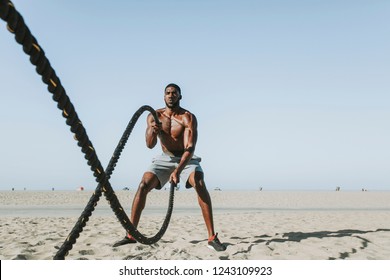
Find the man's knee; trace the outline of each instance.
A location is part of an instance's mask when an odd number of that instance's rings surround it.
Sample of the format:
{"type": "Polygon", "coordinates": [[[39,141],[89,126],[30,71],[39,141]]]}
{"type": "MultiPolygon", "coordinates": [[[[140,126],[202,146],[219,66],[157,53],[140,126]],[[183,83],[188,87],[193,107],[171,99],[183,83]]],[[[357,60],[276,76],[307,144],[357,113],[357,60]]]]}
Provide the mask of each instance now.
{"type": "Polygon", "coordinates": [[[149,191],[150,185],[149,187],[148,183],[143,180],[142,180],[139,185],[138,188],[139,192],[144,193],[142,194],[147,194],[150,190],[149,191]]]}
{"type": "Polygon", "coordinates": [[[157,187],[159,182],[157,177],[154,174],[150,173],[145,173],[140,183],[138,188],[141,193],[146,194],[152,190],[153,189],[157,187]]]}
{"type": "Polygon", "coordinates": [[[196,189],[206,188],[205,187],[204,176],[203,172],[200,172],[196,171],[190,175],[189,181],[190,185],[196,189]]]}

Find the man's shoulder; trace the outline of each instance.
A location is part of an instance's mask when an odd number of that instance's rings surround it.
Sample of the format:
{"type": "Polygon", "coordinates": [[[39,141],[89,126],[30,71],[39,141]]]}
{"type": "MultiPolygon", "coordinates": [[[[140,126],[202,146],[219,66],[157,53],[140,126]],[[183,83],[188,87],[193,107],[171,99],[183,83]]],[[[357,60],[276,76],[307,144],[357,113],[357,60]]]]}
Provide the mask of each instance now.
{"type": "MultiPolygon", "coordinates": [[[[160,118],[160,117],[163,113],[165,109],[163,108],[159,109],[156,109],[155,111],[158,117],[160,118]]],[[[149,120],[153,119],[153,114],[150,112],[148,115],[148,119],[151,119],[149,120]]]]}
{"type": "Polygon", "coordinates": [[[183,108],[182,107],[181,119],[183,122],[185,126],[194,127],[198,126],[197,125],[197,119],[195,115],[189,111],[183,108]]]}

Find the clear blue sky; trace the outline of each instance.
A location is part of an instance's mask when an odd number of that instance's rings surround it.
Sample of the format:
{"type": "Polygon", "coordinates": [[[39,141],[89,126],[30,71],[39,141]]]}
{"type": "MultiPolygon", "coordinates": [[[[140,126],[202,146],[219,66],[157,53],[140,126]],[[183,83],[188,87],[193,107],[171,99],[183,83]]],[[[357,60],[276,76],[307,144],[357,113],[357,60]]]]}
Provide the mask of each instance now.
{"type": "MultiPolygon", "coordinates": [[[[96,149],[102,164],[106,166],[129,119],[140,106],[147,104],[155,108],[163,107],[163,88],[172,81],[181,85],[183,96],[181,105],[195,114],[199,123],[199,136],[196,154],[201,156],[207,186],[225,189],[306,190],[332,190],[337,186],[350,190],[390,190],[390,1],[341,1],[337,0],[317,1],[254,1],[249,0],[231,1],[200,0],[194,1],[27,1],[13,0],[14,4],[46,53],[63,84],[96,149]]],[[[68,127],[28,58],[1,21],[0,36],[0,128],[0,189],[74,189],[81,185],[93,190],[96,186],[94,178],[68,127]]],[[[140,120],[111,179],[112,185],[117,188],[127,186],[135,188],[153,156],[160,153],[161,149],[148,150],[144,144],[145,114],[140,120]]]]}

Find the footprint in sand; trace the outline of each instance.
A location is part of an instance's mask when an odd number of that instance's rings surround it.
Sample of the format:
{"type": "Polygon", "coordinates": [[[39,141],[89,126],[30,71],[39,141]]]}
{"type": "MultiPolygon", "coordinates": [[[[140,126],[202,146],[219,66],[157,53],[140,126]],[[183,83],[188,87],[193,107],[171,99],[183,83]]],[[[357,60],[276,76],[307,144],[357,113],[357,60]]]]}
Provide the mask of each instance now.
{"type": "Polygon", "coordinates": [[[96,253],[92,250],[81,250],[80,249],[79,254],[84,256],[87,255],[93,255],[96,253]]]}

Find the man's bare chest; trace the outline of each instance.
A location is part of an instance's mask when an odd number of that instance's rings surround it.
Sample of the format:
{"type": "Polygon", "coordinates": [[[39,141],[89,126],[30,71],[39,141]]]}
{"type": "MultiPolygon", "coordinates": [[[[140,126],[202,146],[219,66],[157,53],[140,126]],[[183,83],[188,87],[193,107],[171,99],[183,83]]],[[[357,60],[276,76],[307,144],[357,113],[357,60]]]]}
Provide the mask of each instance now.
{"type": "Polygon", "coordinates": [[[170,117],[170,118],[163,116],[160,120],[162,124],[162,130],[167,134],[174,138],[179,138],[183,135],[185,128],[184,124],[183,124],[182,120],[178,119],[174,117],[170,117]]]}

